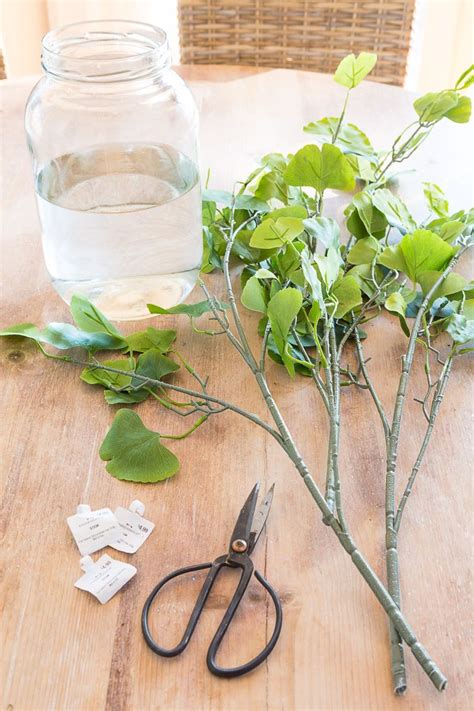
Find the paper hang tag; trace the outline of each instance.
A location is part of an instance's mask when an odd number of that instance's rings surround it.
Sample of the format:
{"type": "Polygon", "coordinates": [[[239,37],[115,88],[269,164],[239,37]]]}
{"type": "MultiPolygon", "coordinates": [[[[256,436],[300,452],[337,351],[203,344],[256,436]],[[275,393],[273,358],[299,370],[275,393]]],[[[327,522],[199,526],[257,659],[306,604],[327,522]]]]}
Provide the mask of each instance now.
{"type": "Polygon", "coordinates": [[[88,555],[86,558],[81,559],[81,566],[85,573],[80,579],[76,581],[75,587],[88,592],[95,596],[102,604],[106,603],[136,574],[137,570],[133,565],[116,560],[112,558],[107,554],[103,554],[95,563],[88,555]]]}
{"type": "Polygon", "coordinates": [[[120,528],[116,518],[109,508],[104,508],[93,511],[86,505],[82,504],[77,507],[77,512],[75,515],[68,517],[67,522],[81,554],[86,555],[93,553],[109,545],[111,540],[115,539],[119,533],[120,528]]]}
{"type": "Polygon", "coordinates": [[[117,550],[129,553],[136,552],[152,532],[155,526],[152,522],[143,517],[145,507],[140,501],[136,500],[131,503],[128,509],[119,506],[115,511],[115,516],[119,525],[119,531],[115,539],[108,544],[117,550]]]}

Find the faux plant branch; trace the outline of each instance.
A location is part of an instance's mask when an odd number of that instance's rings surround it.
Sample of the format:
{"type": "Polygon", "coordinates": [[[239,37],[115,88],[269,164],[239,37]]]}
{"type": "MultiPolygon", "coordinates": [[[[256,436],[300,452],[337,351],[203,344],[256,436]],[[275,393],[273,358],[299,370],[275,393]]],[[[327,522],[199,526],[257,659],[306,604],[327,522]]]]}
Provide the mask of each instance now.
{"type": "Polygon", "coordinates": [[[394,692],[403,693],[407,687],[403,646],[405,642],[438,690],[446,687],[446,678],[417,639],[401,608],[398,536],[403,516],[431,437],[454,361],[471,350],[468,343],[474,336],[474,299],[470,298],[473,285],[453,270],[472,242],[474,219],[472,210],[450,214],[447,199],[439,186],[425,183],[424,190],[430,215],[422,224],[417,223],[407,207],[391,190],[390,168],[411,156],[438,122],[445,119],[461,123],[470,119],[470,99],[461,93],[474,81],[474,68],[465,71],[454,88],[419,98],[414,105],[417,118],[394,142],[390,151],[379,154],[359,127],[345,121],[350,93],[375,65],[376,55],[365,53],[343,59],[334,78],[347,89],[341,116],[324,118],[305,127],[318,143],[304,146],[295,155],[269,154],[234,193],[206,189],[203,204],[204,259],[202,272],[222,271],[227,303],[223,304],[201,283],[206,299],[196,304],[182,304],[169,310],[149,304],[151,314],[183,314],[189,317],[196,333],[226,336],[249,369],[261,393],[272,423],[208,391],[208,383],[175,348],[176,331],[150,327],[125,337],[84,297],[74,296],[70,308],[75,324],[51,324],[42,331],[31,324],[19,324],[0,333],[33,339],[47,357],[85,366],[80,378],[93,387],[102,387],[107,404],[135,405],[151,397],[164,409],[194,421],[180,435],[163,434],[147,429],[136,412],[120,408],[99,452],[110,474],[121,479],[146,482],[159,481],[175,474],[179,467],[178,458],[163,443],[163,439],[181,439],[194,433],[211,417],[230,410],[270,433],[292,462],[321,513],[386,612],[389,619],[394,692]],[[339,460],[341,427],[351,427],[342,420],[341,399],[351,386],[368,391],[378,414],[386,447],[385,526],[387,586],[377,577],[352,537],[344,512],[343,473],[339,460]],[[291,377],[307,376],[321,399],[329,426],[325,476],[316,477],[303,459],[273,395],[266,374],[267,357],[282,365],[291,377]],[[408,340],[391,416],[377,392],[364,351],[364,324],[384,314],[395,314],[408,340]],[[395,498],[398,458],[408,385],[417,352],[423,350],[426,379],[420,410],[428,425],[400,501],[395,498]],[[242,306],[259,314],[258,330],[263,339],[258,355],[251,350],[229,271],[234,263],[242,265],[242,306]],[[352,193],[345,211],[346,244],[342,241],[340,225],[324,214],[324,192],[329,189],[352,193]],[[194,389],[167,379],[182,367],[196,383],[194,389]],[[82,347],[88,359],[46,351],[49,346],[62,350],[82,347]],[[451,341],[445,361],[433,343],[440,336],[451,341]],[[97,360],[98,351],[120,351],[118,359],[97,360]],[[208,313],[214,326],[204,328],[195,322],[208,313]],[[357,363],[355,372],[346,361],[348,351],[357,363]]]}

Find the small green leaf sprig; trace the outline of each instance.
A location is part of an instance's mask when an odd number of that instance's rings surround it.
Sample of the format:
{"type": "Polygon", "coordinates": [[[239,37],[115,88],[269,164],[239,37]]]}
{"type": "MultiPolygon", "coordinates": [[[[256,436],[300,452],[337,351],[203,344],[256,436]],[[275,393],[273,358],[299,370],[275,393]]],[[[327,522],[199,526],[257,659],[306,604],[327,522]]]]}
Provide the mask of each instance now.
{"type": "MultiPolygon", "coordinates": [[[[253,414],[208,392],[208,384],[175,350],[165,332],[153,328],[125,338],[90,303],[76,296],[71,307],[75,324],[52,324],[42,331],[27,323],[2,332],[32,338],[47,356],[86,365],[81,377],[85,382],[103,387],[108,404],[134,404],[149,396],[181,417],[196,413],[196,422],[178,438],[187,436],[212,415],[229,409],[266,430],[286,453],[331,529],[389,617],[394,691],[401,694],[407,689],[403,645],[407,645],[438,690],[446,687],[446,678],[420,643],[401,610],[397,539],[402,516],[422,463],[455,359],[469,351],[473,332],[472,284],[453,269],[472,241],[473,210],[450,214],[446,196],[436,184],[423,185],[430,217],[418,225],[403,201],[389,190],[393,166],[411,157],[441,119],[464,123],[470,116],[470,99],[461,93],[473,82],[473,67],[462,75],[453,89],[425,96],[415,102],[416,120],[396,138],[390,151],[378,153],[363,130],[344,120],[350,94],[377,62],[374,54],[365,53],[342,60],[334,79],[347,89],[342,114],[307,124],[304,130],[317,140],[289,156],[269,153],[233,193],[206,189],[203,203],[204,273],[222,270],[229,307],[212,296],[202,282],[206,301],[167,310],[150,304],[151,314],[187,314],[198,333],[226,335],[252,373],[266,403],[273,425],[253,414]],[[386,492],[386,542],[387,586],[383,584],[358,548],[344,517],[339,460],[340,401],[343,390],[354,386],[370,393],[380,417],[387,451],[386,492]],[[324,489],[319,487],[302,457],[274,399],[266,375],[266,357],[283,365],[291,377],[301,374],[311,378],[323,402],[329,421],[328,454],[324,489]],[[395,314],[407,338],[393,414],[389,418],[374,387],[364,353],[362,326],[383,313],[395,314]],[[419,400],[428,425],[419,453],[397,508],[395,502],[396,465],[407,388],[416,349],[421,349],[425,360],[426,390],[419,400]],[[242,305],[260,315],[257,327],[263,339],[258,358],[250,349],[230,276],[231,260],[242,264],[242,305]],[[324,193],[329,189],[351,193],[343,226],[324,214],[324,193]],[[80,347],[88,353],[87,362],[45,352],[45,343],[60,349],[80,347]],[[173,354],[198,384],[196,391],[176,383],[172,377],[179,366],[173,354]],[[219,330],[198,327],[194,321],[208,312],[219,330]],[[96,353],[107,348],[122,351],[115,360],[97,360],[96,353]],[[344,363],[343,355],[350,346],[359,364],[355,372],[344,363]],[[445,356],[433,344],[441,334],[451,339],[445,356]],[[185,401],[170,399],[171,391],[186,396],[185,401]]],[[[100,449],[112,475],[139,481],[158,481],[176,472],[178,460],[160,441],[168,436],[146,429],[136,412],[121,409],[100,449]]]]}

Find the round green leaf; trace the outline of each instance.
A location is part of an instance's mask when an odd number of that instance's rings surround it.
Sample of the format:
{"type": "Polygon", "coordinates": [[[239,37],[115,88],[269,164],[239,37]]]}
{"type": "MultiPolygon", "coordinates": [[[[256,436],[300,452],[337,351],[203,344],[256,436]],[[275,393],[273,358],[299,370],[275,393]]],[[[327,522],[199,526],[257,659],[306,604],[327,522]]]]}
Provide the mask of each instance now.
{"type": "Polygon", "coordinates": [[[246,283],[242,292],[241,299],[242,304],[248,309],[266,314],[266,293],[265,289],[256,276],[252,276],[246,283]]]}
{"type": "Polygon", "coordinates": [[[349,89],[355,88],[374,67],[377,61],[377,56],[375,53],[361,52],[357,57],[352,53],[343,58],[338,66],[334,75],[334,81],[349,89]]]}
{"type": "Polygon", "coordinates": [[[289,185],[315,188],[320,194],[327,188],[349,191],[353,189],[355,184],[354,172],[347,159],[337,146],[325,142],[320,150],[317,145],[308,145],[299,150],[290,161],[284,175],[285,180],[289,185]]]}
{"type": "Polygon", "coordinates": [[[179,470],[179,462],[175,454],[161,444],[159,433],[150,430],[144,426],[138,414],[128,409],[122,409],[117,412],[112,425],[101,446],[99,453],[101,459],[108,462],[106,469],[113,476],[118,479],[143,483],[151,483],[161,481],[174,475],[179,470]]]}

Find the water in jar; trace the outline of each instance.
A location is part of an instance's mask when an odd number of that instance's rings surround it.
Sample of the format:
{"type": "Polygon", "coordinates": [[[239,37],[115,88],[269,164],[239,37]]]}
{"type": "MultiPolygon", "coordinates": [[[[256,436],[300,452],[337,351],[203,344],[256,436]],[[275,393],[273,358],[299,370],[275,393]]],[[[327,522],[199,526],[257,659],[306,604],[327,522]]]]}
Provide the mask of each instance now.
{"type": "Polygon", "coordinates": [[[118,320],[135,319],[149,316],[146,303],[153,303],[168,308],[182,302],[192,289],[197,279],[202,253],[201,226],[201,203],[198,170],[194,162],[168,144],[109,144],[57,157],[42,168],[37,177],[36,190],[46,265],[57,291],[68,303],[74,293],[80,293],[96,304],[109,318],[118,320]]]}

